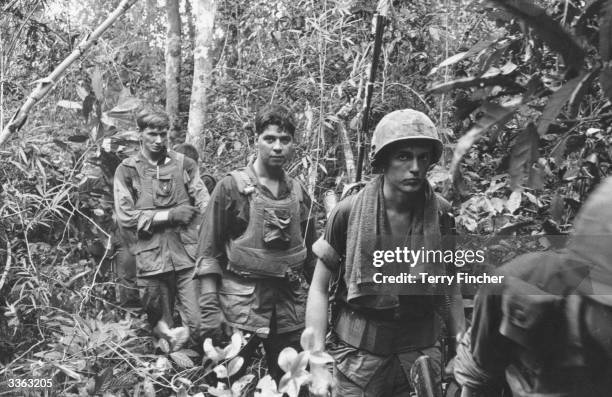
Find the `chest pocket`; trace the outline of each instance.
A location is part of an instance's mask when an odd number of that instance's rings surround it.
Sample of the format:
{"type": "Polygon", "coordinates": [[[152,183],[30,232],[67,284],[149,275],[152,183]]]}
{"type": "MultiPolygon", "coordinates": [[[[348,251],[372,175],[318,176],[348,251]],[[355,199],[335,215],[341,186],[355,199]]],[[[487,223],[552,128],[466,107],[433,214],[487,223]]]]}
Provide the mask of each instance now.
{"type": "Polygon", "coordinates": [[[266,247],[271,248],[284,249],[288,248],[291,240],[291,232],[290,228],[291,220],[291,214],[288,209],[274,208],[264,208],[263,239],[266,247]]]}
{"type": "Polygon", "coordinates": [[[166,207],[171,206],[175,204],[174,191],[174,180],[169,176],[165,177],[157,178],[152,180],[153,188],[153,204],[157,207],[166,207]]]}

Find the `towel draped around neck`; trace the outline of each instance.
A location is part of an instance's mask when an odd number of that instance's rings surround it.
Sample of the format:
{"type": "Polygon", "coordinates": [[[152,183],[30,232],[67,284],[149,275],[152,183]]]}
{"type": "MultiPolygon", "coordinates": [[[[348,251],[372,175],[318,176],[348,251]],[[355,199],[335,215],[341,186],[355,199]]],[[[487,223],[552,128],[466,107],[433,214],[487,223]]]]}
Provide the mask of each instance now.
{"type": "Polygon", "coordinates": [[[387,275],[406,273],[416,275],[420,280],[419,273],[427,273],[431,275],[442,275],[446,274],[444,264],[425,262],[421,259],[414,263],[399,263],[394,261],[375,268],[373,264],[374,252],[378,250],[395,251],[398,246],[403,250],[405,246],[412,250],[440,250],[442,245],[440,226],[438,199],[427,180],[423,187],[422,205],[415,206],[409,231],[404,236],[393,236],[388,222],[383,193],[383,176],[381,175],[369,183],[355,196],[348,222],[347,237],[345,280],[348,290],[347,302],[374,309],[385,309],[399,307],[399,294],[422,295],[433,294],[433,286],[419,283],[408,285],[376,284],[373,279],[375,273],[381,272],[387,275]]]}

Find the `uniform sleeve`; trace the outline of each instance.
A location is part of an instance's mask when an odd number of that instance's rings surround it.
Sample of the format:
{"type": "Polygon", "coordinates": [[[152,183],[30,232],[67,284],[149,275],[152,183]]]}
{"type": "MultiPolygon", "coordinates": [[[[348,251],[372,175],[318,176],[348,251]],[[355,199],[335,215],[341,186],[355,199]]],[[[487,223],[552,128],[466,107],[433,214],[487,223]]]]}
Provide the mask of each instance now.
{"type": "Polygon", "coordinates": [[[345,199],[338,204],[330,214],[324,234],[313,244],[313,252],[325,265],[333,274],[338,271],[341,261],[345,254],[346,248],[348,221],[352,204],[352,199],[345,199]]]}
{"type": "Polygon", "coordinates": [[[151,229],[154,225],[154,218],[157,211],[151,210],[140,210],[135,208],[135,201],[136,199],[132,193],[132,176],[130,176],[129,168],[121,163],[116,170],[114,178],[114,197],[115,211],[117,222],[121,227],[138,231],[151,232],[151,229]]]}
{"type": "Polygon", "coordinates": [[[196,163],[190,160],[185,168],[186,176],[188,191],[189,196],[194,199],[195,206],[200,209],[200,213],[204,213],[210,200],[210,195],[205,185],[200,176],[199,170],[196,163]]]}
{"type": "Polygon", "coordinates": [[[231,192],[233,179],[231,176],[227,176],[218,183],[213,192],[208,205],[205,211],[203,220],[200,229],[199,241],[197,249],[196,272],[196,276],[203,276],[213,274],[222,275],[222,270],[226,265],[225,245],[230,237],[228,230],[230,229],[230,211],[232,207],[232,201],[231,192]]]}

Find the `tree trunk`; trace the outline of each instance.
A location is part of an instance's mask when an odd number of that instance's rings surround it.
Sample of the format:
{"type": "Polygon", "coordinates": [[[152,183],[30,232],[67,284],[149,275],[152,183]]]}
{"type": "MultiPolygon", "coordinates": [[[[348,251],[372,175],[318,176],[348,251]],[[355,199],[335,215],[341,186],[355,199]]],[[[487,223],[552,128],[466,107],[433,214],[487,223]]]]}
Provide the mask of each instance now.
{"type": "Polygon", "coordinates": [[[193,49],[195,44],[196,28],[195,28],[193,12],[192,7],[192,0],[185,0],[185,13],[187,22],[188,32],[191,48],[193,49]]]}
{"type": "Polygon", "coordinates": [[[186,141],[192,144],[201,151],[205,148],[206,142],[204,135],[204,128],[206,120],[206,110],[208,90],[210,88],[212,75],[211,46],[216,5],[214,0],[193,0],[196,29],[196,37],[194,49],[194,72],[189,115],[188,128],[186,141]]]}
{"type": "Polygon", "coordinates": [[[79,44],[69,56],[46,77],[36,80],[37,86],[18,110],[0,133],[0,146],[4,143],[10,134],[16,132],[25,124],[29,111],[42,99],[48,94],[56,83],[60,81],[69,66],[82,56],[90,47],[94,45],[103,33],[138,0],[122,0],[118,7],[110,14],[104,22],[100,25],[79,44]]]}
{"type": "Polygon", "coordinates": [[[166,7],[168,24],[165,56],[166,68],[166,112],[169,118],[170,124],[171,135],[175,136],[176,132],[179,128],[179,90],[181,59],[181,21],[179,11],[179,0],[166,0],[166,7]]]}

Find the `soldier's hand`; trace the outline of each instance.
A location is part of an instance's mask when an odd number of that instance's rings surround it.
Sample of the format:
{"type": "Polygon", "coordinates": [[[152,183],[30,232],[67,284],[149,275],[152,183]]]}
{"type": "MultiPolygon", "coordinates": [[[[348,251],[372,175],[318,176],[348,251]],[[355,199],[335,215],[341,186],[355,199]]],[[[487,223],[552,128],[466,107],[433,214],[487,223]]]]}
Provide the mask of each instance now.
{"type": "Polygon", "coordinates": [[[198,211],[199,211],[197,207],[192,206],[188,205],[182,205],[175,208],[170,209],[169,214],[169,221],[173,223],[187,225],[185,224],[189,224],[198,211]]]}

